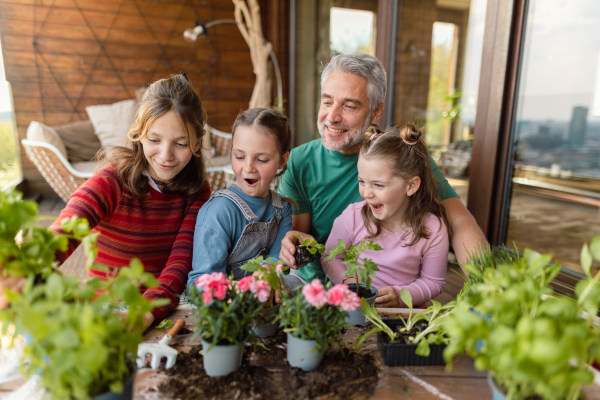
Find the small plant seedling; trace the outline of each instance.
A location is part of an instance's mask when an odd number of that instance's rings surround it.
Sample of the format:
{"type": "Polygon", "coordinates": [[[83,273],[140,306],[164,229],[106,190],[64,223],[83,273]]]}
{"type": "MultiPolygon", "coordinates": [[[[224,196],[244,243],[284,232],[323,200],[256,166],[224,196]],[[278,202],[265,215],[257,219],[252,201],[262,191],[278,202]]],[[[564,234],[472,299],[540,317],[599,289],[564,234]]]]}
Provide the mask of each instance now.
{"type": "Polygon", "coordinates": [[[362,265],[359,261],[360,254],[366,250],[380,251],[384,249],[372,241],[369,242],[365,241],[361,242],[358,246],[352,244],[348,249],[346,244],[342,239],[338,239],[338,246],[332,248],[325,260],[331,260],[339,254],[343,254],[344,256],[342,263],[347,266],[345,276],[347,278],[354,276],[357,284],[357,291],[360,283],[364,283],[368,291],[372,283],[372,278],[379,269],[375,263],[370,259],[362,259],[362,265]]]}
{"type": "MultiPolygon", "coordinates": [[[[296,246],[295,258],[297,263],[300,264],[308,263],[314,261],[314,256],[318,252],[321,256],[325,250],[325,246],[319,243],[312,238],[308,238],[300,242],[300,244],[296,246]]],[[[301,239],[299,235],[293,234],[300,241],[301,239]]]]}

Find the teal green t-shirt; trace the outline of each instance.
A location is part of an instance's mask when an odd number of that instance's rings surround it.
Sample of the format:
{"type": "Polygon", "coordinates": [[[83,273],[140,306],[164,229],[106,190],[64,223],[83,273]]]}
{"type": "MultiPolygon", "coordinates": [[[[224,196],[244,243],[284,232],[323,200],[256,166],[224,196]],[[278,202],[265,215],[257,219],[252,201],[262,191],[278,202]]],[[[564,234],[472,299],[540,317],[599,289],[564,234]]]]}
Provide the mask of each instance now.
{"type": "MultiPolygon", "coordinates": [[[[279,189],[280,193],[295,200],[299,206],[299,210],[294,210],[294,214],[310,213],[311,221],[310,233],[318,243],[325,244],[331,231],[334,221],[349,205],[363,200],[360,195],[357,177],[357,164],[359,153],[351,154],[344,154],[326,149],[322,145],[321,138],[292,149],[286,171],[281,178],[279,189]]],[[[307,281],[318,278],[325,283],[327,279],[319,259],[298,270],[301,277],[307,281]]],[[[438,181],[438,194],[442,200],[458,196],[448,183],[435,163],[431,160],[433,169],[438,181]]]]}

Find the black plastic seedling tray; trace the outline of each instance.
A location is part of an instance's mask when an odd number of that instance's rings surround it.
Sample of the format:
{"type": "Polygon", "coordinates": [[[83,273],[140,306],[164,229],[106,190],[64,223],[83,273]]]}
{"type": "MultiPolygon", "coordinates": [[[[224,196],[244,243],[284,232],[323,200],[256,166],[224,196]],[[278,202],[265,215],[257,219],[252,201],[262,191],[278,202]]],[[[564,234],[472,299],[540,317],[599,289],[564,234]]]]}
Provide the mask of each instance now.
{"type": "MultiPolygon", "coordinates": [[[[425,357],[415,354],[416,349],[418,345],[416,344],[394,343],[384,339],[384,332],[378,332],[377,337],[378,343],[378,347],[382,355],[384,362],[387,366],[411,366],[434,365],[446,365],[442,354],[447,344],[430,344],[430,356],[425,357]]],[[[398,325],[403,326],[403,321],[393,319],[391,320],[382,320],[394,331],[398,325]]]]}

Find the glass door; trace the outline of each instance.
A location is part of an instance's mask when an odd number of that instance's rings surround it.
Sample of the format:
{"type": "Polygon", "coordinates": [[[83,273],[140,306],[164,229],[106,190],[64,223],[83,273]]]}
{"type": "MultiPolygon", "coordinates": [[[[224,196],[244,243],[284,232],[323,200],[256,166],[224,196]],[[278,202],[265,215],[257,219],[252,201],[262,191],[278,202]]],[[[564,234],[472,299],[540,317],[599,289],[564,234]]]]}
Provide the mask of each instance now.
{"type": "Polygon", "coordinates": [[[505,207],[501,234],[507,245],[515,245],[521,250],[526,247],[539,251],[555,254],[559,262],[571,272],[580,273],[579,260],[581,246],[596,234],[600,234],[600,37],[598,27],[600,23],[600,2],[596,0],[529,0],[528,4],[512,134],[511,165],[508,181],[509,199],[505,207]]]}

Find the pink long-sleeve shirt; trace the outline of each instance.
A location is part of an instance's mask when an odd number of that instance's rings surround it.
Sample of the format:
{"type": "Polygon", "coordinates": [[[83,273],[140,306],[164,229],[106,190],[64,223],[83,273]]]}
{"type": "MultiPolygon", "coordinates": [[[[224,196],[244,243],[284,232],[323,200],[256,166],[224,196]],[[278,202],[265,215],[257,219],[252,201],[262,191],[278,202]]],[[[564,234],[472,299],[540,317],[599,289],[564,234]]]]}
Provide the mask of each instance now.
{"type": "Polygon", "coordinates": [[[329,261],[324,260],[332,248],[337,246],[337,239],[343,239],[348,247],[353,244],[358,245],[364,240],[372,240],[384,249],[380,251],[365,250],[359,257],[360,263],[365,258],[372,259],[380,269],[373,278],[373,286],[379,289],[385,287],[391,286],[399,293],[402,288],[406,288],[411,294],[414,305],[420,305],[435,297],[441,293],[444,285],[447,267],[447,256],[449,249],[449,242],[447,230],[443,221],[431,214],[426,215],[424,224],[430,235],[428,239],[421,238],[414,246],[405,246],[412,241],[412,231],[405,239],[401,238],[407,231],[392,232],[382,228],[380,235],[374,239],[366,239],[370,235],[365,226],[361,214],[361,210],[365,201],[349,205],[343,213],[336,219],[326,244],[326,250],[321,259],[324,271],[334,284],[341,283],[345,278],[346,267],[342,263],[343,255],[339,255],[329,261]]]}

